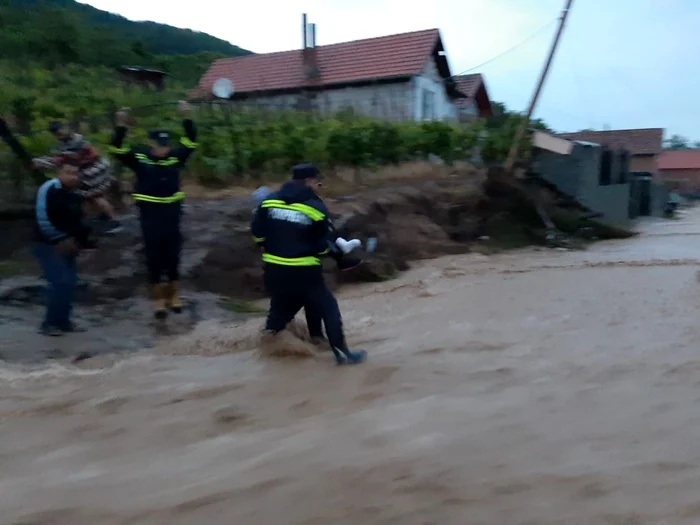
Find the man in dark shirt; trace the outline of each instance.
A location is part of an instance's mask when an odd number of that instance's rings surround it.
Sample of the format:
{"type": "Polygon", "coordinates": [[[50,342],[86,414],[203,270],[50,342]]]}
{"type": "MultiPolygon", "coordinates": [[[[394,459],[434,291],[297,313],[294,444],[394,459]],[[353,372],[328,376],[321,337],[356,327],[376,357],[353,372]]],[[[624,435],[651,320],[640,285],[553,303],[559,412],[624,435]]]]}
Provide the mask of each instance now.
{"type": "Polygon", "coordinates": [[[78,167],[66,164],[59,167],[58,177],[45,181],[37,192],[35,211],[35,241],[33,252],[48,283],[47,290],[47,308],[39,333],[51,336],[60,336],[67,332],[83,331],[72,322],[71,316],[73,300],[78,279],[77,274],[76,259],[81,250],[94,249],[94,243],[90,237],[90,229],[83,223],[82,198],[73,191],[79,184],[78,167]]]}

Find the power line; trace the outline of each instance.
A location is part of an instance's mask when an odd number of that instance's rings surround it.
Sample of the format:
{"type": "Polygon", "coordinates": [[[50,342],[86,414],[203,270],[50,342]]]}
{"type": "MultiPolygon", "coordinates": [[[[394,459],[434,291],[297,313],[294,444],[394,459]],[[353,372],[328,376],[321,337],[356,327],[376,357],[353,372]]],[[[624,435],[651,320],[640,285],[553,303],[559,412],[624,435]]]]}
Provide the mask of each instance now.
{"type": "Polygon", "coordinates": [[[519,43],[497,55],[486,61],[451,77],[452,78],[463,75],[480,68],[499,59],[524,45],[538,36],[546,29],[548,29],[551,25],[559,20],[558,16],[548,22],[535,32],[519,43]]]}

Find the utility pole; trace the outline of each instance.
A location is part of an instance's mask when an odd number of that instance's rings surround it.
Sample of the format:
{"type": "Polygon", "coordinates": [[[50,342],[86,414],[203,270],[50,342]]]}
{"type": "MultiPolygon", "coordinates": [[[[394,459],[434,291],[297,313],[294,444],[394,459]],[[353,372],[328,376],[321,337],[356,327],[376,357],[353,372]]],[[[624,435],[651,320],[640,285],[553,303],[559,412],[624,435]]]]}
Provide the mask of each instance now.
{"type": "Polygon", "coordinates": [[[515,138],[508,155],[505,166],[506,170],[511,171],[517,158],[520,144],[529,126],[531,117],[537,104],[538,99],[551,65],[559,42],[570,10],[574,0],[567,0],[559,20],[559,25],[556,33],[546,62],[535,91],[532,97],[526,116],[521,125],[516,132],[515,138]]]}

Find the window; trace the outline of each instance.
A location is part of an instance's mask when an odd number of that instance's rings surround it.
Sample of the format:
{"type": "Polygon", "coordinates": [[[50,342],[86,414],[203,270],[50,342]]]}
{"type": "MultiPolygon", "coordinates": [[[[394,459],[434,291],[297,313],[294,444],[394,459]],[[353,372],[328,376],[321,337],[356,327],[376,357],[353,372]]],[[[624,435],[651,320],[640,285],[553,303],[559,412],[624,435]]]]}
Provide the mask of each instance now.
{"type": "Polygon", "coordinates": [[[429,90],[425,89],[422,92],[422,120],[435,120],[435,93],[429,90]]]}

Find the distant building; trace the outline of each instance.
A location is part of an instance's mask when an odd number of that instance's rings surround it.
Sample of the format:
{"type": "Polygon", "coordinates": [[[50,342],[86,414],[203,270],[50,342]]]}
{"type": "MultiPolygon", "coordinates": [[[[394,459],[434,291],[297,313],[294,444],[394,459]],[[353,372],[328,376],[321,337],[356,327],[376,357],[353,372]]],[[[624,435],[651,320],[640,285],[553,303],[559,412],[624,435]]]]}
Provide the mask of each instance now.
{"type": "Polygon", "coordinates": [[[558,134],[559,137],[575,141],[589,142],[603,146],[613,150],[627,150],[631,155],[629,167],[630,172],[647,172],[655,175],[658,171],[657,162],[658,158],[662,151],[663,128],[649,128],[645,129],[611,130],[603,131],[586,131],[558,134]]]}
{"type": "Polygon", "coordinates": [[[660,155],[658,161],[658,168],[660,177],[668,186],[684,195],[696,195],[700,194],[700,150],[665,150],[660,155]]]}
{"type": "MultiPolygon", "coordinates": [[[[609,140],[604,144],[583,139],[571,138],[571,135],[578,137],[583,134],[552,135],[536,130],[533,134],[534,157],[529,175],[538,177],[555,186],[558,190],[592,211],[599,213],[604,221],[616,224],[622,224],[641,215],[661,215],[666,202],[668,193],[661,182],[655,179],[652,171],[632,171],[632,164],[635,159],[633,151],[637,151],[637,163],[645,160],[652,148],[644,149],[642,142],[636,144],[628,142],[629,146],[636,149],[631,151],[624,147],[622,143],[609,140]]],[[[652,169],[651,165],[636,165],[652,169]]]]}
{"type": "Polygon", "coordinates": [[[132,66],[123,66],[117,69],[119,75],[120,81],[129,86],[139,86],[160,91],[165,90],[165,79],[169,74],[158,70],[132,66]]]}
{"type": "Polygon", "coordinates": [[[221,59],[212,64],[192,93],[193,99],[211,99],[212,84],[219,78],[228,78],[233,82],[235,89],[234,99],[247,101],[260,106],[281,109],[309,109],[330,114],[349,108],[359,114],[390,120],[428,120],[457,121],[459,117],[458,102],[476,96],[480,110],[488,111],[483,101],[485,88],[477,87],[475,93],[462,93],[450,70],[443,42],[438,28],[322,46],[316,46],[316,25],[307,23],[305,14],[302,25],[302,49],[221,59]]]}
{"type": "Polygon", "coordinates": [[[465,97],[454,101],[457,107],[458,117],[461,122],[468,122],[480,118],[486,118],[493,115],[492,107],[489,95],[482,74],[471,74],[469,75],[460,75],[453,77],[456,83],[458,89],[465,97]]]}

